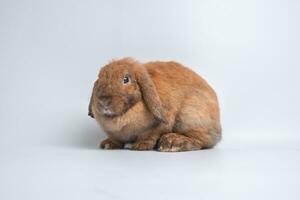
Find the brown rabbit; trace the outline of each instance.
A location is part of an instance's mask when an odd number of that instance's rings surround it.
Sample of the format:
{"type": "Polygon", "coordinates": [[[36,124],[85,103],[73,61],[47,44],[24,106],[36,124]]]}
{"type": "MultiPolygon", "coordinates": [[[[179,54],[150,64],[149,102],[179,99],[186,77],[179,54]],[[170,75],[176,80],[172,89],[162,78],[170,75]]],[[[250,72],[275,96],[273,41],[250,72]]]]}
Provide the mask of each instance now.
{"type": "Polygon", "coordinates": [[[132,143],[132,150],[149,150],[156,149],[160,151],[173,152],[195,150],[214,147],[221,138],[220,112],[217,97],[214,91],[207,83],[207,82],[194,72],[178,63],[174,62],[151,62],[142,64],[130,58],[119,59],[111,62],[102,68],[94,85],[93,91],[89,106],[89,115],[96,119],[108,136],[107,139],[101,142],[100,147],[107,149],[123,149],[125,144],[132,143]]]}

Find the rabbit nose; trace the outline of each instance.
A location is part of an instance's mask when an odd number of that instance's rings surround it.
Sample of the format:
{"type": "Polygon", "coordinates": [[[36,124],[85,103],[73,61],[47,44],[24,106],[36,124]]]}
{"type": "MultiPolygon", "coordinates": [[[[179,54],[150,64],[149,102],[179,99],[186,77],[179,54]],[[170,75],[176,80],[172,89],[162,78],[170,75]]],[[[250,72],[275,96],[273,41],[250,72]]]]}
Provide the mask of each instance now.
{"type": "Polygon", "coordinates": [[[102,105],[100,106],[107,107],[111,104],[111,98],[109,97],[101,97],[99,103],[102,105]]]}

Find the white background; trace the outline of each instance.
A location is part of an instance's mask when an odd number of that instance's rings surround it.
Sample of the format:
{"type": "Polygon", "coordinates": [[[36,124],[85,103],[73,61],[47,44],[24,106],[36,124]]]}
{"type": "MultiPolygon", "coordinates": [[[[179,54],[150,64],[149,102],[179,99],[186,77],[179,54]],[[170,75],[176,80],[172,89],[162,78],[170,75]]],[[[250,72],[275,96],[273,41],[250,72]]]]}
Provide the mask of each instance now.
{"type": "Polygon", "coordinates": [[[299,54],[300,50],[300,13],[300,2],[296,0],[248,0],[244,1],[230,0],[179,0],[73,1],[62,0],[46,1],[29,1],[0,0],[0,200],[71,199],[190,199],[300,199],[300,136],[299,132],[300,106],[299,54]],[[217,91],[221,106],[224,139],[215,149],[181,153],[136,152],[127,150],[106,151],[97,149],[97,145],[105,136],[94,120],[87,116],[87,108],[93,83],[100,68],[111,59],[131,56],[143,62],[155,60],[175,60],[193,69],[204,77],[217,91]]]}

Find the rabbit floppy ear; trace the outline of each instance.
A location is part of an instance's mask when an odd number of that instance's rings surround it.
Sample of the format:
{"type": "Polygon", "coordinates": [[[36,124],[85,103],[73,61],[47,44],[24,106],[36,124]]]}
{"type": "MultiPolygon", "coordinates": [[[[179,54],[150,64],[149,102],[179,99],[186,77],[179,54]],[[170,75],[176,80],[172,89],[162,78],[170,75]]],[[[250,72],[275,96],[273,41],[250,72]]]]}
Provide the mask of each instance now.
{"type": "Polygon", "coordinates": [[[136,73],[137,77],[137,81],[139,85],[141,90],[142,96],[147,107],[152,114],[153,114],[156,119],[162,122],[167,123],[167,121],[165,117],[163,111],[162,104],[161,102],[155,86],[150,76],[144,67],[140,66],[136,73]]]}
{"type": "Polygon", "coordinates": [[[88,108],[88,115],[93,118],[94,118],[94,116],[92,112],[92,105],[93,97],[93,93],[92,96],[91,96],[88,108]]]}
{"type": "Polygon", "coordinates": [[[88,115],[93,118],[94,118],[94,113],[93,115],[92,108],[93,100],[94,92],[97,82],[97,80],[94,84],[92,94],[90,98],[90,100],[88,108],[88,115]]]}

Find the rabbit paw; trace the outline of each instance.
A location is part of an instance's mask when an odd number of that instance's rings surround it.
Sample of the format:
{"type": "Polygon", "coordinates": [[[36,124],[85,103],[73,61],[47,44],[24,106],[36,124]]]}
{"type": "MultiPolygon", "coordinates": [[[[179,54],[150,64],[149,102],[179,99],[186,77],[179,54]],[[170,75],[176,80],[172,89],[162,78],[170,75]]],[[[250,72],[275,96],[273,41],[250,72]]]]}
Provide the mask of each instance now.
{"type": "Polygon", "coordinates": [[[154,149],[156,142],[152,140],[141,140],[143,141],[138,141],[132,144],[132,145],[131,149],[134,150],[141,150],[139,151],[146,150],[150,150],[154,149]]]}
{"type": "Polygon", "coordinates": [[[198,150],[202,148],[194,142],[193,141],[191,138],[175,133],[169,133],[164,135],[160,138],[160,140],[158,146],[158,151],[165,152],[174,152],[185,151],[198,150]]]}
{"type": "Polygon", "coordinates": [[[120,143],[116,141],[112,140],[108,138],[108,139],[103,140],[100,144],[100,148],[105,149],[122,149],[123,147],[124,146],[120,143]]]}

